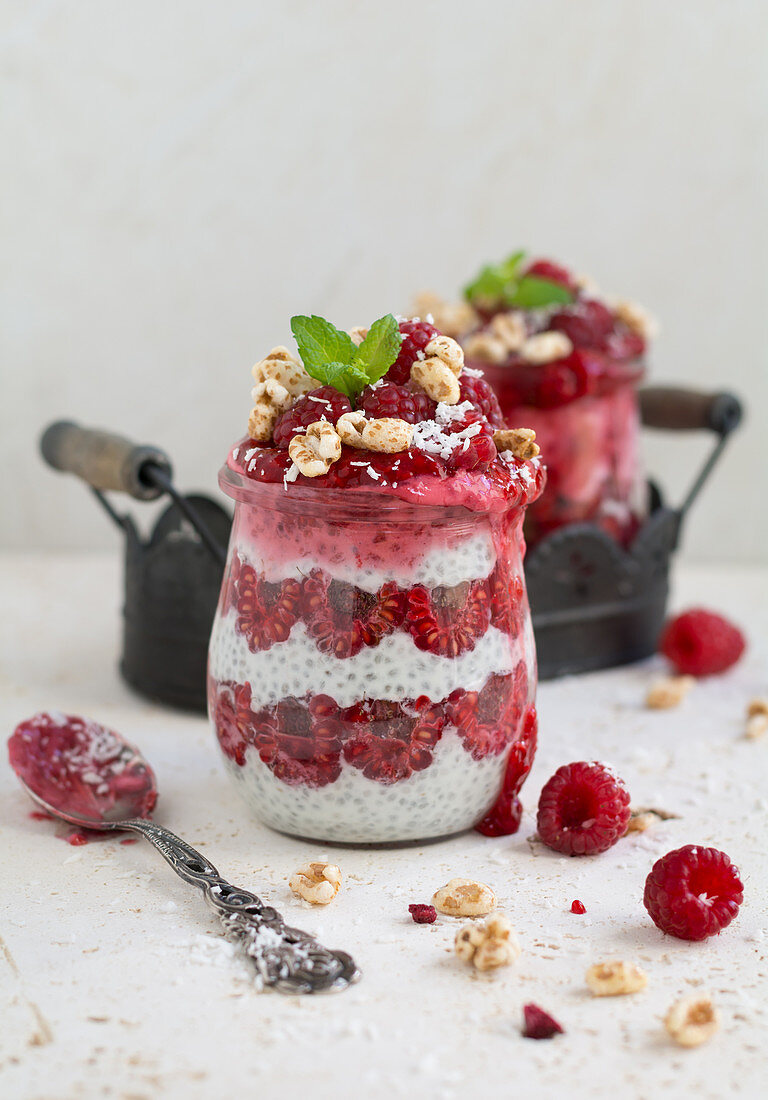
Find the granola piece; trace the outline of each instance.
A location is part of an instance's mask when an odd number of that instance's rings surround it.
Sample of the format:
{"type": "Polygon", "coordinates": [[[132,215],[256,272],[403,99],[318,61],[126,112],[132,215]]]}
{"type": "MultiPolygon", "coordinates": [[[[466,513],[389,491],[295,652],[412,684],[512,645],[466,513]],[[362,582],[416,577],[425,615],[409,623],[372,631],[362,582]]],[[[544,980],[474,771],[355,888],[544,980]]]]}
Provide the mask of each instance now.
{"type": "Polygon", "coordinates": [[[635,964],[620,960],[612,960],[593,964],[587,971],[585,980],[592,994],[596,996],[612,996],[632,994],[642,990],[647,986],[648,981],[647,976],[643,970],[635,964]]]}
{"type": "Polygon", "coordinates": [[[768,732],[768,698],[762,697],[755,697],[748,703],[747,710],[747,718],[745,731],[745,735],[749,740],[754,740],[762,736],[768,732]]]}
{"type": "Polygon", "coordinates": [[[506,344],[500,339],[487,331],[480,331],[471,335],[465,339],[464,344],[465,355],[477,361],[494,365],[499,365],[505,362],[509,354],[506,344]]]}
{"type": "Polygon", "coordinates": [[[498,451],[509,451],[516,457],[522,459],[530,459],[540,454],[540,447],[535,443],[536,433],[531,429],[519,428],[517,429],[502,429],[494,431],[493,439],[498,451]]]}
{"type": "Polygon", "coordinates": [[[431,340],[424,349],[427,356],[435,357],[447,365],[456,377],[460,377],[464,364],[464,352],[460,344],[449,336],[445,335],[439,335],[431,340]]]}
{"type": "Polygon", "coordinates": [[[528,337],[520,349],[520,353],[523,359],[531,363],[541,365],[566,357],[573,351],[573,345],[570,339],[563,333],[556,331],[538,333],[528,337]]]}
{"type": "Polygon", "coordinates": [[[478,315],[474,309],[469,303],[461,301],[448,301],[429,291],[418,294],[414,306],[414,316],[425,318],[431,315],[434,326],[447,336],[455,338],[460,337],[471,330],[478,322],[478,315]]]}
{"type": "Polygon", "coordinates": [[[293,401],[292,395],[280,382],[273,378],[269,378],[254,387],[252,393],[254,405],[249,417],[248,428],[249,437],[258,443],[267,443],[271,441],[274,427],[278,417],[289,408],[293,401]]]}
{"type": "Polygon", "coordinates": [[[291,458],[303,475],[309,477],[317,477],[327,473],[331,465],[341,456],[341,440],[334,426],[326,421],[318,421],[309,425],[305,433],[294,435],[290,442],[288,450],[291,458]]]}
{"type": "Polygon", "coordinates": [[[336,429],[343,443],[358,449],[386,453],[399,453],[409,449],[413,436],[413,425],[399,418],[386,418],[369,419],[360,411],[353,411],[342,415],[337,422],[336,429]]]}
{"type": "Polygon", "coordinates": [[[431,901],[438,911],[450,916],[463,917],[485,916],[496,907],[496,898],[492,889],[483,883],[463,878],[454,878],[436,892],[431,901]]]}
{"type": "Polygon", "coordinates": [[[460,388],[457,376],[448,364],[436,356],[432,356],[423,360],[415,360],[411,367],[410,376],[412,381],[418,385],[436,402],[451,405],[458,404],[460,397],[460,388]]]}
{"type": "Polygon", "coordinates": [[[266,357],[255,364],[252,369],[252,374],[257,385],[271,379],[280,383],[294,398],[306,393],[317,387],[317,382],[308,375],[300,361],[294,357],[286,347],[278,346],[270,351],[266,357]]]}
{"type": "Polygon", "coordinates": [[[524,316],[518,311],[508,311],[494,315],[488,326],[488,330],[493,337],[501,341],[508,354],[520,351],[526,340],[526,328],[524,316]]]}
{"type": "Polygon", "coordinates": [[[458,932],[455,939],[455,951],[459,958],[472,963],[480,972],[512,964],[520,957],[521,949],[512,925],[504,915],[494,914],[483,924],[475,924],[467,925],[458,932]]]}
{"type": "Polygon", "coordinates": [[[695,677],[687,675],[661,677],[653,683],[647,693],[645,702],[648,709],[668,709],[676,707],[680,704],[695,684],[695,677]]]}
{"type": "Polygon", "coordinates": [[[358,346],[360,346],[368,335],[368,328],[363,326],[356,326],[349,330],[349,335],[353,342],[358,346]]]}
{"type": "Polygon", "coordinates": [[[305,864],[296,871],[289,880],[289,886],[293,893],[314,905],[327,905],[335,898],[339,891],[342,880],[342,874],[339,867],[331,863],[318,861],[305,864]]]}
{"type": "Polygon", "coordinates": [[[677,1044],[687,1047],[698,1046],[711,1038],[719,1028],[720,1022],[719,1014],[708,994],[694,994],[677,1000],[670,1008],[665,1017],[666,1030],[677,1044]]]}
{"type": "Polygon", "coordinates": [[[651,314],[638,304],[628,300],[616,300],[612,305],[614,315],[632,331],[647,341],[655,338],[658,334],[658,324],[651,314]]]}

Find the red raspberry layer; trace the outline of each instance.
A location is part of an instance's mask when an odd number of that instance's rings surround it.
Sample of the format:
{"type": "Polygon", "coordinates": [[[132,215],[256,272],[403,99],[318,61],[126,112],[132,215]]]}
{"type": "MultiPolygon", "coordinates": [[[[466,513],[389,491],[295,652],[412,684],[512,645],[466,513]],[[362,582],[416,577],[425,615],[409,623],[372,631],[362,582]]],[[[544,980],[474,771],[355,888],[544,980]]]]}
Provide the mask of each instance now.
{"type": "Polygon", "coordinates": [[[645,907],[656,925],[664,932],[682,939],[698,941],[718,933],[734,919],[743,900],[743,885],[737,869],[726,854],[716,849],[688,845],[668,853],[655,863],[646,880],[643,899],[645,907]]]}
{"type": "Polygon", "coordinates": [[[397,383],[401,385],[409,381],[411,366],[424,350],[427,345],[435,336],[440,335],[439,330],[432,325],[425,321],[413,320],[406,320],[399,323],[399,330],[404,336],[398,356],[394,364],[390,367],[385,376],[385,381],[397,383]]]}
{"type": "Polygon", "coordinates": [[[395,583],[385,583],[375,595],[369,593],[348,584],[332,580],[320,570],[313,570],[303,583],[301,607],[302,617],[307,624],[308,632],[315,640],[319,650],[339,658],[354,656],[364,647],[375,647],[381,639],[401,626],[405,618],[406,598],[395,583]]]}
{"type": "Polygon", "coordinates": [[[472,581],[449,587],[437,587],[431,590],[423,585],[414,585],[407,593],[406,623],[417,648],[445,657],[452,658],[473,649],[478,639],[486,633],[490,620],[490,605],[487,588],[483,581],[472,581]]]}
{"type": "Polygon", "coordinates": [[[593,855],[607,850],[625,833],[630,814],[630,795],[622,780],[605,765],[600,763],[578,762],[562,766],[544,786],[538,806],[537,825],[540,838],[549,848],[570,855],[593,855]]]}
{"type": "Polygon", "coordinates": [[[296,579],[286,579],[274,584],[266,581],[252,566],[235,555],[233,559],[229,585],[231,595],[227,598],[237,607],[236,630],[246,638],[249,648],[253,652],[269,649],[273,645],[287,639],[299,616],[302,593],[302,583],[296,579]]]}
{"type": "Polygon", "coordinates": [[[446,708],[449,719],[458,730],[466,748],[475,760],[479,760],[491,755],[498,755],[513,740],[520,725],[524,709],[528,701],[529,685],[527,669],[524,662],[520,661],[512,674],[491,674],[480,693],[457,689],[449,695],[446,708]]]}
{"type": "Polygon", "coordinates": [[[304,432],[311,424],[325,419],[333,424],[345,413],[351,411],[351,404],[347,396],[331,386],[322,386],[298,398],[291,408],[281,415],[275,425],[273,432],[273,442],[278,448],[287,449],[293,436],[304,432]]]}
{"type": "Polygon", "coordinates": [[[706,676],[724,672],[735,664],[743,654],[746,644],[744,636],[738,628],[719,614],[702,609],[693,609],[677,616],[667,623],[659,641],[659,649],[670,662],[678,673],[696,676],[706,676]]]}

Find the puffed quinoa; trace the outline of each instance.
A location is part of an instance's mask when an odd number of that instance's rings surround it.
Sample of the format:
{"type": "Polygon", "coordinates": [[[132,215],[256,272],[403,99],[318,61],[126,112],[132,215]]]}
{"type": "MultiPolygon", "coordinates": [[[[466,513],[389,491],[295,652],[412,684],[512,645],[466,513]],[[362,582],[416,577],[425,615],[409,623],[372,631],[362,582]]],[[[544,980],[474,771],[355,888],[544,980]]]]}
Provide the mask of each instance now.
{"type": "Polygon", "coordinates": [[[585,295],[593,298],[598,296],[600,292],[599,287],[595,279],[591,276],[582,272],[576,276],[574,280],[575,286],[585,295]]]}
{"type": "Polygon", "coordinates": [[[712,1037],[718,1029],[720,1024],[719,1015],[708,994],[694,994],[677,1000],[667,1012],[665,1019],[666,1030],[677,1044],[687,1047],[698,1046],[712,1037]]]}
{"type": "Polygon", "coordinates": [[[349,335],[354,343],[358,346],[364,341],[368,334],[368,328],[361,326],[356,326],[349,330],[349,335]]]}
{"type": "Polygon", "coordinates": [[[296,359],[286,347],[278,346],[270,351],[266,357],[255,364],[252,369],[252,374],[257,385],[271,379],[278,381],[294,398],[310,391],[318,386],[318,382],[309,376],[300,361],[296,359]]]}
{"type": "Polygon", "coordinates": [[[463,878],[454,878],[436,892],[432,899],[432,903],[438,911],[450,916],[463,917],[485,916],[496,907],[496,898],[492,889],[483,883],[463,878]]]}
{"type": "Polygon", "coordinates": [[[757,697],[750,701],[747,707],[747,719],[746,723],[745,734],[748,739],[757,739],[768,732],[768,699],[757,697]]]}
{"type": "Polygon", "coordinates": [[[538,456],[541,450],[535,441],[536,435],[534,430],[525,428],[517,429],[502,429],[494,431],[493,439],[498,451],[509,451],[516,457],[522,459],[529,459],[538,456]]]}
{"type": "Polygon", "coordinates": [[[464,342],[465,355],[477,361],[497,365],[503,363],[507,358],[509,353],[504,342],[486,331],[481,331],[468,336],[464,342]]]}
{"type": "Polygon", "coordinates": [[[289,886],[293,893],[315,905],[327,905],[338,895],[342,880],[342,874],[338,866],[325,862],[310,862],[299,868],[289,879],[289,886]]]}
{"type": "Polygon", "coordinates": [[[657,816],[651,811],[633,812],[630,817],[625,833],[625,835],[634,832],[643,832],[651,828],[657,819],[657,816]]]}
{"type": "Polygon", "coordinates": [[[412,364],[410,374],[411,380],[421,387],[433,400],[449,405],[458,404],[460,396],[460,388],[457,376],[449,366],[438,357],[430,357],[423,360],[417,360],[412,364]]]}
{"type": "Polygon", "coordinates": [[[323,476],[341,455],[341,440],[333,425],[326,421],[318,421],[309,425],[305,433],[293,435],[288,448],[290,457],[304,476],[311,477],[323,476]]]}
{"type": "Polygon", "coordinates": [[[679,675],[662,677],[654,682],[649,689],[646,696],[646,706],[651,709],[670,709],[679,705],[695,684],[695,678],[689,675],[679,675]]]}
{"type": "Polygon", "coordinates": [[[424,349],[427,356],[435,357],[447,365],[457,378],[461,375],[464,364],[464,351],[457,341],[446,335],[439,335],[431,340],[424,349]]]}
{"type": "Polygon", "coordinates": [[[658,325],[655,319],[639,304],[626,300],[613,301],[613,312],[629,329],[646,340],[650,340],[658,335],[658,325]]]}
{"type": "Polygon", "coordinates": [[[399,418],[388,418],[368,419],[361,411],[353,411],[342,415],[337,422],[336,429],[343,443],[358,449],[386,453],[397,453],[407,450],[411,445],[413,434],[413,425],[399,418]]]}
{"type": "Polygon", "coordinates": [[[501,341],[508,353],[520,351],[526,340],[526,327],[524,317],[518,311],[509,311],[502,313],[496,314],[489,323],[488,330],[495,338],[501,341]]]}
{"type": "Polygon", "coordinates": [[[418,295],[414,304],[414,314],[423,318],[431,315],[435,327],[448,336],[456,338],[461,336],[472,329],[478,323],[478,315],[474,309],[469,303],[460,301],[453,302],[447,301],[434,293],[426,291],[418,295]]]}
{"type": "Polygon", "coordinates": [[[585,979],[588,987],[594,996],[609,996],[624,995],[639,992],[647,986],[648,981],[647,976],[643,970],[635,964],[619,960],[613,960],[594,964],[587,970],[585,979]]]}
{"type": "Polygon", "coordinates": [[[568,356],[573,350],[572,342],[564,333],[553,331],[539,333],[527,338],[521,348],[520,353],[523,359],[534,364],[545,364],[568,356]]]}
{"type": "Polygon", "coordinates": [[[467,925],[458,932],[455,939],[455,951],[459,958],[472,963],[479,971],[485,971],[514,963],[520,957],[521,949],[511,923],[504,915],[497,914],[492,916],[483,924],[467,925]]]}
{"type": "Polygon", "coordinates": [[[248,433],[250,438],[257,442],[265,443],[271,440],[274,426],[279,416],[291,406],[293,399],[290,393],[280,382],[273,378],[269,378],[257,384],[252,391],[254,406],[250,414],[248,425],[248,433]]]}

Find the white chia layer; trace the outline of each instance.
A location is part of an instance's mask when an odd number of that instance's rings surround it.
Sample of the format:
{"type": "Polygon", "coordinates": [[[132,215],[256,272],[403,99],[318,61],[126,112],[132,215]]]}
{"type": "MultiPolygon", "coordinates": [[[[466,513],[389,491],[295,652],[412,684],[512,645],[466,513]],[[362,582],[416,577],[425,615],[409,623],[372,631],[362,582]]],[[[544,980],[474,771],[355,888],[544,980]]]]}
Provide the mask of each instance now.
{"type": "Polygon", "coordinates": [[[483,528],[461,541],[452,542],[451,547],[431,545],[417,562],[404,559],[390,564],[385,572],[372,566],[353,554],[346,556],[342,547],[337,547],[338,556],[329,562],[307,554],[292,559],[282,556],[277,559],[264,553],[260,546],[240,537],[237,549],[269,583],[307,576],[313,568],[321,568],[336,580],[351,584],[369,593],[376,593],[385,582],[394,582],[404,589],[420,583],[430,588],[441,586],[451,587],[467,581],[488,577],[496,562],[496,552],[489,528],[483,528]]]}
{"type": "Polygon", "coordinates": [[[342,708],[364,699],[402,700],[426,695],[433,701],[441,700],[457,688],[478,692],[492,673],[510,673],[524,656],[522,641],[491,627],[478,639],[474,649],[452,659],[417,649],[411,635],[400,630],[382,639],[376,647],[364,648],[355,656],[343,659],[321,653],[301,622],[294,625],[289,639],[261,652],[251,653],[245,638],[235,630],[236,613],[231,610],[227,616],[216,620],[211,638],[209,671],[214,680],[251,684],[253,710],[272,705],[289,696],[300,698],[308,694],[329,694],[342,708]]]}
{"type": "Polygon", "coordinates": [[[465,750],[457,733],[450,727],[438,743],[429,767],[389,786],[367,778],[358,770],[344,763],[338,780],[323,787],[289,786],[274,776],[252,747],[247,750],[243,767],[224,757],[226,768],[244,797],[261,821],[276,830],[317,840],[355,842],[379,842],[417,840],[446,835],[470,828],[483,816],[494,802],[502,783],[507,753],[475,761],[465,750]]]}

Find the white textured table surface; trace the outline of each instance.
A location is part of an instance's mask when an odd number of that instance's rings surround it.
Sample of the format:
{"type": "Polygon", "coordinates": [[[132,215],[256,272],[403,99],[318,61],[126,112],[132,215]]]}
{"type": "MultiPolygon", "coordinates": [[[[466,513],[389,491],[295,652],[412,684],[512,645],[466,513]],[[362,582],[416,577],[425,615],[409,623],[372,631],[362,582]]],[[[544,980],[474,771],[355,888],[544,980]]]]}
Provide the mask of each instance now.
{"type": "Polygon", "coordinates": [[[522,797],[527,811],[518,835],[494,840],[471,834],[442,843],[392,850],[325,848],[274,835],[253,821],[229,788],[205,721],[151,706],[129,692],[115,673],[121,581],[117,557],[0,557],[0,708],[5,738],[20,719],[43,707],[88,714],[120,730],[142,747],[157,772],[161,793],[156,818],[205,852],[230,880],[260,893],[292,922],[353,953],[364,971],[362,983],[340,996],[301,999],[256,993],[198,894],[178,880],[147,844],[122,846],[116,838],[73,849],[60,838],[67,830],[29,817],[31,808],[4,759],[0,767],[0,841],[2,856],[0,971],[0,1097],[39,1100],[222,1098],[226,1095],[345,1097],[561,1096],[577,1097],[758,1096],[765,1085],[768,970],[768,739],[751,743],[742,738],[744,704],[767,687],[768,581],[765,571],[680,569],[674,605],[700,603],[725,611],[749,631],[750,653],[731,674],[700,684],[677,711],[648,712],[641,703],[657,663],[545,684],[539,691],[540,750],[522,797]],[[636,805],[654,805],[681,815],[590,860],[559,857],[532,840],[535,804],[542,784],[559,764],[583,758],[609,759],[627,781],[636,805]],[[722,847],[742,869],[746,899],[738,918],[720,937],[695,945],[664,937],[649,921],[641,902],[644,879],[655,858],[689,841],[722,847]],[[489,882],[517,928],[524,952],[517,966],[477,976],[452,956],[455,921],[416,927],[406,911],[456,874],[489,882]],[[671,1045],[660,1021],[671,1000],[700,988],[710,990],[722,1012],[723,1028],[709,1045],[689,1051],[671,1045]],[[287,878],[299,862],[330,854],[346,874],[343,891],[328,910],[314,910],[288,893],[287,878]],[[608,955],[636,960],[650,973],[648,990],[631,998],[591,999],[582,980],[588,964],[608,955]],[[559,1018],[567,1033],[548,1043],[523,1040],[519,1033],[522,1004],[535,1001],[559,1018]],[[583,917],[568,911],[577,896],[588,908],[583,917]]]}

